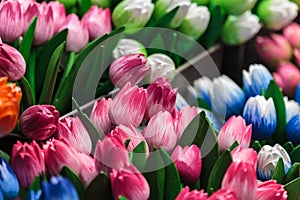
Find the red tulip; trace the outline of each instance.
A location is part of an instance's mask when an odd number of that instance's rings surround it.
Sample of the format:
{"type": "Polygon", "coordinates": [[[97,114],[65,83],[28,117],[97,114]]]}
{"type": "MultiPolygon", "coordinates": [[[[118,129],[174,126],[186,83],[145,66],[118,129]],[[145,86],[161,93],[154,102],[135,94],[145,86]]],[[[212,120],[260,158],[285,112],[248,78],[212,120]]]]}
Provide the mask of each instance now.
{"type": "Polygon", "coordinates": [[[32,139],[39,140],[44,140],[50,137],[57,131],[57,127],[60,115],[59,113],[54,106],[50,105],[35,105],[31,107],[30,107],[23,112],[20,118],[20,126],[21,130],[25,137],[32,139]]]}
{"type": "Polygon", "coordinates": [[[275,180],[270,180],[268,181],[259,183],[257,189],[257,200],[271,200],[269,199],[276,200],[283,200],[287,199],[288,195],[287,192],[281,184],[277,184],[275,180]]]}
{"type": "Polygon", "coordinates": [[[64,166],[67,166],[77,174],[80,174],[82,168],[82,164],[80,160],[76,158],[78,154],[74,148],[69,145],[69,144],[59,140],[53,139],[48,141],[47,142],[43,147],[44,151],[44,152],[47,171],[50,175],[55,176],[57,176],[61,171],[64,166]]]}
{"type": "Polygon", "coordinates": [[[131,87],[131,83],[127,83],[119,92],[115,97],[112,102],[109,108],[109,114],[110,118],[114,124],[119,125],[121,124],[126,126],[130,126],[130,124],[131,124],[136,127],[141,123],[145,112],[146,106],[146,102],[147,94],[145,89],[141,88],[139,88],[136,86],[131,87]]]}
{"type": "Polygon", "coordinates": [[[84,152],[82,153],[90,154],[92,149],[92,145],[90,137],[88,132],[78,117],[72,118],[73,117],[69,117],[62,119],[58,124],[58,130],[56,136],[57,138],[65,141],[71,145],[72,146],[79,152],[84,152]]]}
{"type": "Polygon", "coordinates": [[[112,99],[108,98],[109,99],[103,98],[99,101],[96,101],[94,105],[93,109],[90,116],[91,121],[92,121],[100,133],[104,133],[104,134],[108,133],[111,129],[111,122],[109,118],[108,112],[112,99]]]}
{"type": "Polygon", "coordinates": [[[36,176],[41,175],[44,171],[45,173],[45,164],[44,157],[42,151],[36,142],[34,141],[29,144],[27,143],[22,144],[22,143],[18,141],[13,147],[10,162],[10,164],[18,179],[21,186],[26,188],[29,187],[32,182],[35,178],[36,176]]]}
{"type": "Polygon", "coordinates": [[[291,23],[291,24],[284,28],[283,30],[283,34],[288,41],[292,47],[296,48],[300,48],[300,25],[296,23],[291,23]]]}
{"type": "Polygon", "coordinates": [[[232,155],[233,162],[245,162],[253,165],[254,169],[256,169],[257,165],[257,154],[255,150],[251,148],[242,148],[240,145],[233,149],[231,153],[232,155]]]}
{"type": "Polygon", "coordinates": [[[183,188],[176,198],[176,200],[207,200],[208,197],[207,193],[204,192],[204,190],[199,191],[195,190],[191,191],[190,190],[188,186],[187,186],[183,188]]]}
{"type": "Polygon", "coordinates": [[[148,184],[146,180],[140,172],[132,165],[127,165],[120,169],[113,169],[111,173],[110,172],[110,177],[113,194],[115,199],[119,199],[120,195],[128,199],[135,200],[139,200],[148,199],[150,195],[150,189],[148,184]]]}
{"type": "Polygon", "coordinates": [[[190,185],[196,182],[200,175],[202,165],[202,161],[200,149],[195,145],[190,145],[192,146],[187,146],[183,148],[181,146],[177,146],[171,156],[183,182],[190,185]]]}
{"type": "Polygon", "coordinates": [[[94,179],[98,174],[98,173],[95,166],[95,160],[90,156],[84,153],[80,153],[78,154],[77,154],[80,161],[81,161],[82,165],[82,169],[79,175],[80,178],[85,187],[87,187],[94,179]]]}

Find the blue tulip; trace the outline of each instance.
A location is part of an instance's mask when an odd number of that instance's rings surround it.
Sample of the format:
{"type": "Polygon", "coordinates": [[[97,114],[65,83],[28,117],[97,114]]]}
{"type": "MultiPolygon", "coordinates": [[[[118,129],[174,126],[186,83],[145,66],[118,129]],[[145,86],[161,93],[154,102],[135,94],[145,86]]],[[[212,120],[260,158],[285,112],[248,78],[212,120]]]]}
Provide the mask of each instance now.
{"type": "Polygon", "coordinates": [[[20,189],[19,184],[17,178],[15,174],[11,168],[5,160],[6,159],[1,158],[0,161],[0,188],[4,199],[13,199],[17,197],[20,189]]]}
{"type": "Polygon", "coordinates": [[[44,200],[55,200],[59,199],[68,200],[79,200],[79,196],[78,196],[77,192],[72,184],[67,178],[63,178],[62,176],[58,176],[56,177],[51,177],[49,183],[45,181],[42,182],[42,194],[41,199],[44,200]]]}
{"type": "Polygon", "coordinates": [[[300,113],[299,113],[293,117],[288,123],[285,130],[287,139],[296,145],[300,144],[300,113]]]}
{"type": "Polygon", "coordinates": [[[297,86],[295,93],[295,99],[300,105],[300,82],[297,86]]]}
{"type": "Polygon", "coordinates": [[[211,107],[211,98],[210,93],[213,85],[211,80],[207,77],[203,76],[197,79],[193,82],[193,87],[188,87],[189,92],[192,94],[193,98],[197,99],[199,98],[203,100],[208,106],[210,109],[211,107]]]}
{"type": "Polygon", "coordinates": [[[275,106],[272,97],[267,100],[262,96],[257,96],[255,97],[250,97],[246,103],[243,113],[243,117],[246,121],[247,125],[252,124],[252,138],[257,139],[267,139],[271,137],[274,133],[276,129],[277,121],[275,106]]]}
{"type": "Polygon", "coordinates": [[[287,123],[296,115],[300,112],[300,107],[298,103],[293,100],[288,100],[288,97],[284,97],[284,100],[286,112],[286,123],[287,123]]]}
{"type": "Polygon", "coordinates": [[[243,81],[244,91],[247,97],[253,97],[257,95],[261,95],[262,93],[262,91],[267,91],[270,81],[274,79],[273,78],[271,74],[266,67],[260,64],[254,64],[249,66],[249,72],[245,71],[247,70],[243,70],[243,81]]]}
{"type": "Polygon", "coordinates": [[[41,199],[41,195],[42,191],[40,190],[37,192],[32,191],[34,190],[30,190],[27,195],[27,196],[26,200],[40,200],[41,199]]]}
{"type": "Polygon", "coordinates": [[[225,75],[223,75],[219,77],[214,79],[211,94],[211,101],[212,111],[222,118],[226,118],[227,119],[233,115],[239,115],[242,113],[246,98],[244,93],[240,87],[233,81],[228,77],[225,75]]]}

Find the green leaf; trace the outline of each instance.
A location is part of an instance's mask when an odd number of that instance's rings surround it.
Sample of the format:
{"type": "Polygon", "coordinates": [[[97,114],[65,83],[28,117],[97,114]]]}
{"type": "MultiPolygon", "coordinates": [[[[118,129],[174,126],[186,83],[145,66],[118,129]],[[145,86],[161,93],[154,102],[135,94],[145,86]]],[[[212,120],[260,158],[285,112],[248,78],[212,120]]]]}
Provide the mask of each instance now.
{"type": "Polygon", "coordinates": [[[24,77],[22,77],[18,82],[19,86],[21,87],[22,93],[22,101],[23,109],[25,109],[35,104],[33,96],[32,89],[29,84],[26,78],[24,77]]]}
{"type": "Polygon", "coordinates": [[[41,186],[41,178],[42,177],[39,176],[35,177],[35,178],[30,185],[28,190],[30,191],[31,190],[35,191],[33,192],[38,192],[40,190],[41,186]]]}
{"type": "Polygon", "coordinates": [[[85,198],[83,199],[95,200],[99,200],[100,196],[101,198],[102,199],[106,199],[108,200],[113,199],[112,191],[109,176],[108,178],[107,174],[100,172],[97,176],[89,185],[86,190],[85,198]]]}
{"type": "Polygon", "coordinates": [[[179,6],[178,6],[160,18],[159,20],[155,21],[151,21],[145,26],[150,27],[156,27],[165,28],[169,28],[169,25],[172,20],[176,14],[179,9],[179,6]]]}
{"type": "Polygon", "coordinates": [[[291,200],[299,200],[300,194],[300,189],[299,191],[300,185],[300,177],[290,182],[284,186],[284,187],[288,194],[288,198],[286,199],[291,200]]]}
{"type": "Polygon", "coordinates": [[[140,144],[136,146],[133,151],[132,158],[132,162],[137,168],[138,169],[141,171],[143,169],[144,169],[146,161],[146,145],[147,145],[145,141],[143,141],[139,143],[140,144]]]}
{"type": "Polygon", "coordinates": [[[292,152],[291,151],[290,156],[292,163],[297,162],[299,162],[300,164],[300,145],[298,145],[298,146],[294,148],[292,152]]]}
{"type": "Polygon", "coordinates": [[[238,145],[238,141],[235,141],[231,146],[229,149],[229,151],[231,151],[235,149],[239,144],[238,145]]]}
{"type": "Polygon", "coordinates": [[[180,193],[181,189],[181,182],[179,174],[175,165],[172,159],[169,155],[165,150],[161,149],[160,154],[163,160],[165,165],[166,165],[165,170],[165,184],[164,188],[165,190],[164,195],[164,199],[167,200],[172,200],[176,199],[177,195],[180,193]]]}
{"type": "Polygon", "coordinates": [[[26,68],[25,77],[27,81],[31,88],[33,100],[34,105],[36,101],[36,91],[35,82],[36,78],[35,74],[36,66],[36,50],[37,49],[33,48],[30,54],[29,60],[26,68]]]}
{"type": "Polygon", "coordinates": [[[129,137],[124,143],[125,148],[129,148],[128,147],[129,144],[131,139],[129,137]]]}
{"type": "Polygon", "coordinates": [[[85,190],[83,185],[80,179],[72,170],[65,166],[64,166],[60,174],[65,177],[66,177],[71,181],[75,188],[81,200],[82,199],[84,198],[84,194],[85,190]]]}
{"type": "Polygon", "coordinates": [[[122,196],[121,197],[120,195],[119,200],[128,200],[128,199],[122,196]]]}
{"type": "Polygon", "coordinates": [[[42,89],[46,75],[47,71],[48,71],[47,68],[54,52],[62,43],[66,41],[68,30],[66,29],[57,34],[48,41],[42,48],[39,53],[37,57],[36,65],[36,69],[35,73],[36,77],[36,91],[38,92],[42,89]]]}
{"type": "Polygon", "coordinates": [[[276,181],[281,184],[282,183],[283,183],[285,175],[285,173],[283,159],[281,158],[279,159],[274,172],[272,176],[273,181],[274,180],[278,180],[276,181]]]}
{"type": "MultiPolygon", "coordinates": [[[[229,150],[227,150],[218,158],[209,176],[207,188],[207,191],[209,191],[211,187],[212,188],[215,190],[217,190],[221,188],[221,184],[224,176],[228,168],[232,162],[232,159],[231,154],[229,150]]],[[[209,195],[211,195],[210,193],[209,195]]]]}
{"type": "Polygon", "coordinates": [[[91,0],[81,0],[81,7],[80,5],[81,16],[83,16],[89,9],[92,5],[91,0]]]}
{"type": "Polygon", "coordinates": [[[293,164],[289,170],[285,178],[284,182],[285,184],[292,181],[293,180],[299,177],[300,163],[297,162],[293,164]]]}
{"type": "Polygon", "coordinates": [[[198,103],[199,107],[209,110],[210,110],[210,109],[209,105],[202,99],[200,98],[196,99],[198,100],[198,103]]]}
{"type": "Polygon", "coordinates": [[[30,52],[34,35],[37,19],[37,17],[35,16],[29,26],[24,36],[21,44],[19,50],[22,55],[23,56],[25,61],[28,67],[28,65],[30,52]]]}
{"type": "Polygon", "coordinates": [[[146,163],[145,170],[143,170],[147,172],[143,173],[150,187],[150,195],[149,199],[152,200],[163,200],[164,198],[165,184],[165,176],[164,161],[161,157],[159,151],[153,151],[149,156],[146,163]]]}
{"type": "Polygon", "coordinates": [[[6,153],[4,151],[0,150],[0,157],[2,157],[5,161],[9,163],[10,159],[10,156],[6,153]]]}
{"type": "Polygon", "coordinates": [[[65,43],[67,42],[64,42],[60,45],[59,45],[52,55],[48,66],[46,75],[39,102],[39,104],[51,104],[54,90],[57,77],[59,69],[61,62],[62,55],[65,47],[65,43]]]}
{"type": "Polygon", "coordinates": [[[262,147],[259,141],[253,141],[255,142],[251,143],[250,148],[252,148],[258,153],[262,147]]]}
{"type": "Polygon", "coordinates": [[[283,95],[280,89],[276,84],[274,80],[270,81],[267,91],[265,95],[266,98],[272,98],[274,102],[276,111],[277,122],[276,131],[273,137],[275,141],[276,141],[281,144],[283,144],[286,140],[285,133],[284,133],[286,125],[286,113],[285,106],[283,98],[283,95]]]}
{"type": "Polygon", "coordinates": [[[295,146],[291,143],[293,142],[286,142],[283,146],[283,147],[287,152],[289,154],[293,151],[294,147],[295,146]]]}

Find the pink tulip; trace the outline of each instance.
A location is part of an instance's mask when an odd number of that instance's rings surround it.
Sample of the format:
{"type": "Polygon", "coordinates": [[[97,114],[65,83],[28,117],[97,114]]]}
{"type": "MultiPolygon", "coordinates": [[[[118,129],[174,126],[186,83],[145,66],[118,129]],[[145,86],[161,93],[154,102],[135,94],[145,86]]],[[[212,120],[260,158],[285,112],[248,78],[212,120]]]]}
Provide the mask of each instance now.
{"type": "Polygon", "coordinates": [[[63,140],[70,144],[73,148],[79,152],[84,152],[82,153],[90,154],[92,149],[92,143],[88,132],[85,127],[81,121],[78,117],[72,118],[73,117],[69,117],[62,119],[58,124],[58,130],[56,136],[57,139],[63,140]]]}
{"type": "Polygon", "coordinates": [[[256,40],[256,48],[258,55],[261,59],[264,62],[272,67],[276,67],[277,64],[281,61],[287,61],[291,58],[292,54],[292,49],[286,38],[284,36],[276,34],[272,34],[270,37],[266,37],[258,36],[256,40]]]}
{"type": "Polygon", "coordinates": [[[232,155],[233,162],[245,162],[253,165],[254,169],[256,169],[257,165],[257,154],[255,150],[251,148],[242,148],[240,145],[233,149],[231,153],[232,155]]]}
{"type": "Polygon", "coordinates": [[[25,187],[25,188],[29,187],[32,182],[35,178],[36,176],[41,175],[44,171],[45,173],[45,164],[44,157],[42,153],[42,151],[38,145],[34,140],[30,144],[26,143],[22,144],[19,140],[13,147],[10,162],[10,164],[18,179],[21,187],[25,187]]]}
{"type": "Polygon", "coordinates": [[[112,27],[111,22],[112,21],[110,9],[108,8],[104,9],[102,8],[98,8],[98,6],[94,5],[86,12],[82,19],[83,23],[84,23],[87,25],[89,33],[89,36],[90,40],[93,40],[107,33],[109,33],[112,31],[112,27]]]}
{"type": "Polygon", "coordinates": [[[187,186],[183,188],[176,198],[176,200],[207,200],[208,197],[207,193],[204,192],[204,190],[197,191],[197,190],[190,191],[189,187],[187,186]]]}
{"type": "Polygon", "coordinates": [[[256,187],[257,182],[255,169],[254,169],[252,164],[250,164],[242,162],[237,163],[233,162],[229,167],[226,172],[223,179],[222,184],[222,188],[232,189],[236,195],[236,199],[239,200],[252,200],[256,199],[256,187]]]}
{"type": "Polygon", "coordinates": [[[112,100],[111,98],[105,99],[107,98],[103,98],[99,101],[96,101],[93,108],[90,118],[100,133],[104,133],[104,134],[108,133],[111,129],[111,122],[109,118],[108,111],[112,100]]]}
{"type": "Polygon", "coordinates": [[[164,112],[160,112],[156,114],[152,117],[151,118],[147,126],[143,129],[143,133],[144,137],[148,143],[148,145],[152,148],[162,148],[168,152],[171,152],[174,148],[177,142],[178,138],[175,131],[174,126],[174,121],[172,116],[169,112],[165,111],[164,112]]]}
{"type": "Polygon", "coordinates": [[[183,182],[189,185],[191,185],[197,181],[197,180],[200,176],[202,164],[202,161],[200,149],[195,145],[187,146],[183,148],[182,147],[178,145],[175,149],[171,156],[183,182]]]}
{"type": "Polygon", "coordinates": [[[130,83],[127,83],[119,92],[115,97],[111,103],[110,107],[109,108],[109,114],[110,118],[114,124],[119,125],[121,124],[126,126],[130,126],[130,124],[131,124],[136,127],[141,123],[145,112],[146,106],[146,102],[147,94],[145,89],[134,86],[132,88],[130,83]]]}
{"type": "Polygon", "coordinates": [[[109,69],[109,76],[112,83],[117,87],[121,88],[123,87],[129,82],[133,85],[138,84],[145,76],[150,69],[150,67],[146,65],[147,61],[145,55],[141,54],[129,54],[131,55],[126,55],[119,58],[112,63],[109,69]]]}
{"type": "Polygon", "coordinates": [[[66,18],[66,11],[64,5],[60,3],[57,1],[50,1],[48,4],[48,6],[52,8],[53,12],[54,31],[54,33],[57,33],[60,27],[64,22],[66,18]]]}
{"type": "Polygon", "coordinates": [[[284,94],[290,97],[293,97],[297,86],[300,80],[300,74],[299,70],[294,64],[286,62],[281,62],[277,67],[276,72],[273,73],[273,75],[274,79],[278,86],[282,88],[284,94]]]}
{"type": "Polygon", "coordinates": [[[0,6],[0,17],[1,21],[0,26],[0,36],[4,41],[8,42],[12,42],[22,35],[23,31],[20,27],[24,22],[24,19],[21,7],[21,3],[17,1],[1,1],[0,6]]]}
{"type": "Polygon", "coordinates": [[[81,22],[76,14],[71,14],[67,16],[64,22],[61,26],[59,30],[60,31],[67,28],[68,29],[68,33],[66,45],[66,51],[73,51],[77,53],[80,51],[87,45],[88,41],[88,30],[86,26],[81,22]]]}
{"type": "Polygon", "coordinates": [[[296,48],[300,48],[300,25],[296,23],[291,23],[291,24],[284,28],[283,30],[283,34],[288,41],[292,47],[296,48]]]}
{"type": "Polygon", "coordinates": [[[96,168],[98,172],[103,171],[107,173],[111,172],[112,167],[114,169],[119,169],[123,167],[125,165],[129,163],[128,151],[126,149],[123,143],[118,139],[120,138],[112,137],[105,137],[103,141],[98,140],[95,150],[94,155],[96,168]]]}
{"type": "Polygon", "coordinates": [[[207,200],[235,200],[237,199],[235,194],[233,190],[225,188],[221,189],[220,189],[213,193],[207,200]]]}
{"type": "Polygon", "coordinates": [[[77,154],[80,161],[81,161],[82,165],[82,169],[79,175],[79,177],[81,180],[84,186],[87,187],[94,179],[98,174],[98,173],[95,166],[95,161],[92,157],[88,155],[83,153],[78,153],[80,154],[77,154]]]}
{"type": "Polygon", "coordinates": [[[41,45],[48,41],[50,39],[51,39],[54,33],[54,25],[53,12],[52,7],[49,6],[44,2],[40,4],[38,3],[34,3],[30,4],[25,13],[25,22],[24,33],[27,30],[29,25],[35,16],[37,16],[37,21],[35,30],[34,35],[33,44],[36,45],[41,45]]]}
{"type": "Polygon", "coordinates": [[[294,60],[297,66],[300,67],[300,50],[298,49],[293,49],[293,54],[294,60]]]}
{"type": "Polygon", "coordinates": [[[77,154],[78,154],[74,148],[69,145],[69,144],[59,140],[53,139],[51,139],[43,146],[46,165],[47,171],[50,175],[55,176],[57,176],[61,171],[64,166],[67,166],[77,174],[80,174],[82,168],[82,164],[80,160],[77,158],[77,154]]]}
{"type": "Polygon", "coordinates": [[[11,81],[15,81],[20,79],[24,76],[26,68],[26,64],[24,59],[20,52],[16,49],[4,43],[3,44],[0,38],[0,77],[2,77],[6,76],[11,81]]]}
{"type": "Polygon", "coordinates": [[[178,113],[176,110],[176,133],[179,139],[180,140],[184,131],[193,119],[197,116],[198,112],[196,107],[186,106],[185,105],[178,113]]]}
{"type": "MultiPolygon", "coordinates": [[[[141,133],[139,133],[135,127],[131,125],[129,126],[120,125],[118,126],[108,134],[107,133],[107,137],[115,137],[119,139],[124,145],[127,139],[131,139],[130,140],[128,147],[127,146],[128,151],[133,151],[135,147],[139,145],[142,141],[147,142],[141,133]]],[[[150,153],[149,152],[149,148],[147,144],[146,142],[146,145],[146,154],[150,153]]]]}
{"type": "Polygon", "coordinates": [[[31,139],[40,140],[44,140],[52,136],[57,130],[58,123],[60,115],[59,113],[54,106],[50,105],[35,105],[31,107],[30,107],[23,112],[20,118],[20,127],[22,132],[24,136],[31,139]]]}
{"type": "Polygon", "coordinates": [[[142,174],[132,165],[127,165],[120,169],[113,169],[110,175],[111,184],[114,198],[118,200],[120,196],[122,196],[128,199],[135,200],[141,200],[148,199],[150,195],[150,189],[148,184],[146,180],[142,174]]]}
{"type": "Polygon", "coordinates": [[[274,180],[270,180],[268,181],[259,183],[257,189],[257,200],[271,200],[269,199],[276,200],[283,200],[287,199],[288,195],[286,190],[284,189],[283,185],[279,184],[274,180]]]}
{"type": "Polygon", "coordinates": [[[153,83],[151,83],[147,89],[147,105],[145,114],[145,118],[148,119],[150,118],[157,113],[161,111],[167,111],[171,113],[173,113],[175,109],[175,105],[176,99],[177,89],[172,89],[172,87],[168,79],[157,78],[153,83]]]}
{"type": "Polygon", "coordinates": [[[220,148],[221,151],[225,151],[232,146],[232,144],[236,141],[240,144],[242,148],[246,148],[249,147],[251,139],[252,133],[252,126],[251,124],[247,126],[245,120],[240,116],[237,117],[233,115],[234,116],[230,117],[221,129],[218,136],[218,140],[220,148]]]}

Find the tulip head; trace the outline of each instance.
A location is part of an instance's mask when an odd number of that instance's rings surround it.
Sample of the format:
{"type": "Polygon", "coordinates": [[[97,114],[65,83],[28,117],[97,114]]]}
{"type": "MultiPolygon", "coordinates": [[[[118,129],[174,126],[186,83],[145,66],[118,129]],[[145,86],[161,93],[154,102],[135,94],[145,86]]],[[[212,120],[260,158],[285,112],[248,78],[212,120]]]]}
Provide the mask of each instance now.
{"type": "Polygon", "coordinates": [[[300,25],[296,23],[291,23],[291,24],[284,28],[283,30],[283,34],[286,38],[292,47],[296,48],[300,48],[300,25]]]}
{"type": "Polygon", "coordinates": [[[298,110],[298,113],[290,119],[286,126],[285,131],[287,139],[292,142],[292,143],[297,145],[300,144],[300,115],[298,110]]]}
{"type": "Polygon", "coordinates": [[[260,64],[253,64],[249,66],[249,72],[248,72],[245,70],[243,70],[243,81],[244,91],[247,97],[253,97],[257,95],[262,95],[263,90],[265,92],[266,92],[268,88],[270,81],[274,79],[273,78],[271,74],[266,67],[260,64]]]}
{"type": "Polygon", "coordinates": [[[268,145],[264,145],[261,149],[258,154],[258,159],[257,174],[259,179],[263,181],[271,179],[276,167],[278,162],[281,157],[282,159],[284,164],[284,168],[285,174],[288,172],[291,166],[291,160],[288,154],[285,149],[278,144],[277,144],[273,147],[272,147],[268,145]]]}
{"type": "Polygon", "coordinates": [[[259,31],[261,29],[261,25],[259,22],[259,18],[255,15],[250,13],[252,12],[248,11],[243,14],[235,16],[236,15],[230,15],[227,19],[222,29],[221,36],[222,41],[226,44],[231,45],[238,45],[246,42],[256,35],[259,31]]]}
{"type": "Polygon", "coordinates": [[[273,199],[282,200],[286,200],[288,196],[287,191],[285,190],[283,185],[279,184],[274,180],[270,180],[268,181],[262,182],[258,184],[257,189],[257,200],[264,200],[273,199]]]}
{"type": "Polygon", "coordinates": [[[252,124],[252,138],[257,139],[267,139],[271,137],[274,133],[276,129],[277,121],[276,112],[274,102],[272,98],[270,98],[267,100],[262,96],[258,96],[254,97],[250,97],[246,103],[243,113],[243,117],[245,120],[247,125],[248,124],[252,124]]]}
{"type": "Polygon", "coordinates": [[[290,23],[295,19],[298,14],[298,6],[294,3],[290,1],[282,0],[265,0],[261,2],[260,2],[257,9],[257,12],[260,19],[264,24],[264,26],[270,29],[275,30],[279,30],[281,29],[290,23]]]}
{"type": "Polygon", "coordinates": [[[184,187],[178,195],[175,200],[192,200],[190,199],[197,200],[195,199],[200,200],[206,200],[208,196],[207,193],[204,192],[204,190],[199,190],[201,191],[194,190],[190,191],[189,187],[187,186],[185,187],[184,187]]]}
{"type": "Polygon", "coordinates": [[[206,77],[207,76],[203,76],[193,81],[193,87],[190,86],[190,88],[188,85],[188,89],[189,91],[193,97],[193,98],[198,99],[198,98],[203,100],[207,105],[210,109],[211,107],[211,94],[210,94],[212,90],[213,84],[210,78],[206,77]]]}
{"type": "Polygon", "coordinates": [[[252,9],[257,1],[258,0],[246,0],[248,1],[240,0],[234,0],[232,1],[220,1],[220,6],[225,9],[226,12],[231,15],[240,15],[246,12],[247,11],[252,9]]]}
{"type": "Polygon", "coordinates": [[[78,157],[82,164],[82,169],[79,175],[79,179],[80,178],[82,182],[85,187],[89,187],[88,186],[94,179],[98,174],[98,173],[95,166],[95,160],[91,156],[84,153],[80,153],[79,152],[78,157]]]}
{"type": "Polygon", "coordinates": [[[146,56],[147,56],[147,52],[144,46],[144,45],[137,41],[132,39],[120,39],[117,45],[113,51],[113,57],[116,59],[120,58],[120,57],[132,54],[142,54],[146,56]]]}
{"type": "Polygon", "coordinates": [[[20,127],[22,132],[24,136],[31,139],[40,140],[44,140],[52,136],[57,130],[58,123],[60,115],[59,113],[54,106],[50,105],[35,105],[26,109],[22,114],[20,118],[20,127]]]}
{"type": "Polygon", "coordinates": [[[300,107],[298,103],[296,101],[292,100],[288,100],[288,97],[284,97],[285,108],[286,112],[286,123],[287,123],[296,115],[300,112],[300,107]]]}
{"type": "Polygon", "coordinates": [[[16,199],[19,193],[20,187],[16,176],[12,169],[9,165],[5,160],[5,159],[1,157],[0,160],[0,191],[2,199],[16,199]]]}
{"type": "Polygon", "coordinates": [[[54,33],[57,33],[60,27],[64,22],[66,18],[66,10],[64,6],[64,5],[57,1],[51,1],[47,4],[52,8],[53,13],[53,17],[54,29],[54,33]]]}
{"type": "Polygon", "coordinates": [[[231,151],[232,157],[233,162],[237,162],[235,163],[241,162],[245,162],[251,164],[254,168],[256,171],[257,165],[257,154],[255,150],[251,148],[243,148],[239,145],[231,151]]]}

